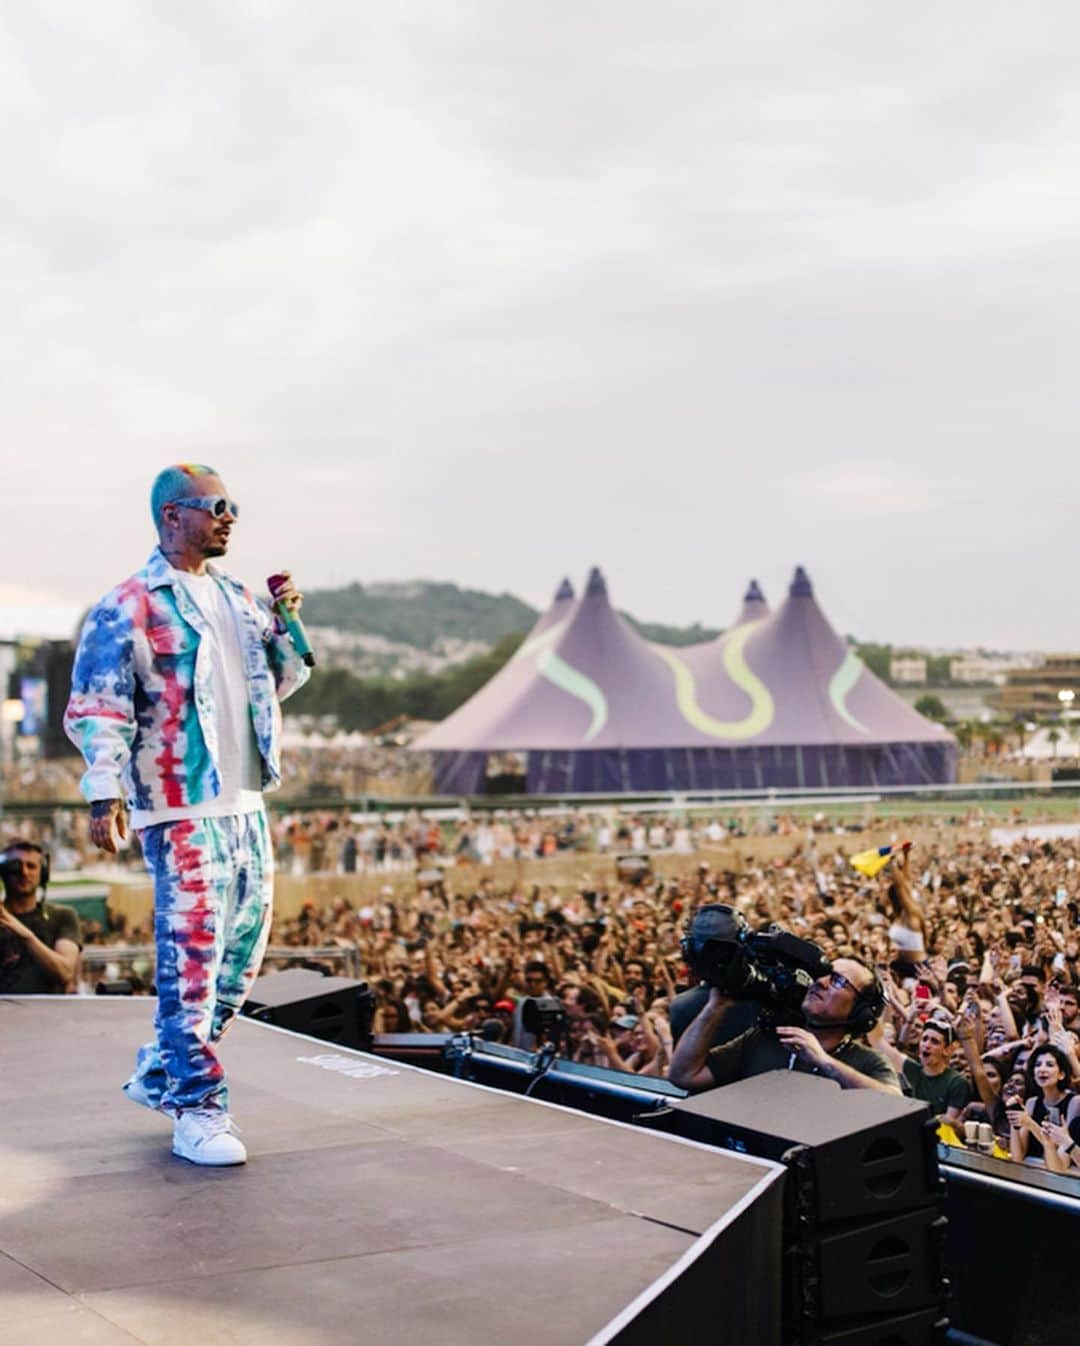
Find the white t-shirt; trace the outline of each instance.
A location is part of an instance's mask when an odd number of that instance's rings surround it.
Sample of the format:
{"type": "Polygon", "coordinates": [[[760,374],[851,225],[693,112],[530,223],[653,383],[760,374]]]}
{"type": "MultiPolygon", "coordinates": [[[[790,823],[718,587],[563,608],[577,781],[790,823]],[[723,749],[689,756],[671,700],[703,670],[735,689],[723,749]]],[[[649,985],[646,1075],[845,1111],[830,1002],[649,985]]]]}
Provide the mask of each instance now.
{"type": "Polygon", "coordinates": [[[234,611],[223,589],[211,574],[195,575],[188,572],[174,571],[208,626],[201,640],[210,660],[210,683],[215,710],[218,746],[217,761],[222,785],[218,796],[198,804],[152,810],[134,810],[131,819],[133,829],[181,819],[225,816],[255,812],[263,807],[260,758],[251,717],[243,655],[234,611]]]}
{"type": "Polygon", "coordinates": [[[920,931],[909,927],[897,921],[889,928],[889,936],[898,952],[915,953],[923,951],[923,937],[920,931]]]}

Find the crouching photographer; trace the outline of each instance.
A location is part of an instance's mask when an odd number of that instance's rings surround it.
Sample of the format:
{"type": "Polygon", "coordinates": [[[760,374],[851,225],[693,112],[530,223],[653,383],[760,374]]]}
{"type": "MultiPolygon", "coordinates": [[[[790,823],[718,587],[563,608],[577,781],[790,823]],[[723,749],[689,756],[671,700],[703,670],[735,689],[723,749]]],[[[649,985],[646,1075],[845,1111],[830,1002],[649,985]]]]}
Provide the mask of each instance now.
{"type": "Polygon", "coordinates": [[[698,909],[683,941],[684,956],[693,973],[710,987],[708,1002],[680,1038],[674,1051],[668,1076],[671,1082],[693,1093],[774,1070],[794,1070],[826,1076],[845,1088],[867,1088],[900,1094],[899,1080],[887,1059],[859,1040],[874,1027],[884,1008],[884,992],[875,971],[855,958],[841,958],[831,965],[818,946],[776,926],[753,932],[739,913],[729,906],[713,904],[698,909]],[[757,1023],[727,1043],[712,1047],[717,1030],[733,1005],[750,1000],[761,1006],[757,1023]]]}
{"type": "Polygon", "coordinates": [[[0,898],[0,995],[64,994],[75,991],[80,967],[81,935],[79,921],[74,909],[46,902],[44,896],[49,880],[49,861],[47,852],[35,842],[15,837],[0,855],[0,882],[4,886],[0,898]]]}

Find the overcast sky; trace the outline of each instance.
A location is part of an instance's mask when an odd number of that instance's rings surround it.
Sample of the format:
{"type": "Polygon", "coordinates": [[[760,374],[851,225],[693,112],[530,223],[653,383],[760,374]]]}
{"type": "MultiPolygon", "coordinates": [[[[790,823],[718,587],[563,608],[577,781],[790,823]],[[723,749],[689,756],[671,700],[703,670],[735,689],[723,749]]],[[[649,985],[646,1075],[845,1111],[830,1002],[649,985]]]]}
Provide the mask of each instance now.
{"type": "Polygon", "coordinates": [[[1078,649],[1076,372],[1080,315],[1080,17],[1074,5],[770,5],[619,0],[248,3],[7,0],[0,12],[0,440],[5,492],[0,628],[57,628],[144,560],[154,541],[145,498],[158,467],[181,458],[217,464],[244,511],[228,565],[250,583],[289,565],[305,587],[393,578],[441,578],[546,603],[561,576],[603,566],[616,602],[644,619],[726,625],[753,574],[776,604],[797,562],[806,565],[833,624],[868,640],[1078,649]]]}

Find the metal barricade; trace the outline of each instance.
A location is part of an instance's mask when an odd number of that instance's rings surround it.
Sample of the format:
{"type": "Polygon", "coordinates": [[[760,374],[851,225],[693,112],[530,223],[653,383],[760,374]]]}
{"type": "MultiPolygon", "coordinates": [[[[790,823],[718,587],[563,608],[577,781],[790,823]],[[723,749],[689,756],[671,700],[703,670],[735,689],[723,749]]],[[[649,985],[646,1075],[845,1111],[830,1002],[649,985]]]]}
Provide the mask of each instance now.
{"type": "MultiPolygon", "coordinates": [[[[152,971],[155,959],[155,947],[151,944],[88,945],[82,952],[83,979],[92,991],[99,982],[128,980],[138,964],[148,964],[152,971]],[[121,976],[109,978],[91,975],[95,972],[102,972],[110,965],[116,965],[121,976]]],[[[266,951],[264,963],[283,963],[289,965],[330,962],[339,974],[359,980],[361,976],[361,958],[358,946],[313,946],[269,946],[266,951]]]]}

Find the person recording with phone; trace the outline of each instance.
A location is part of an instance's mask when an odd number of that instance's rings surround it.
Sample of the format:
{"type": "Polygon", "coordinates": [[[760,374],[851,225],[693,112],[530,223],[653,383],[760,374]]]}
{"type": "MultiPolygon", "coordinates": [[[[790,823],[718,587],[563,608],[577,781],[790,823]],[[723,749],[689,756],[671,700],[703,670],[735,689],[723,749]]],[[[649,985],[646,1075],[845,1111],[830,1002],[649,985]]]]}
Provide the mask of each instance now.
{"type": "Polygon", "coordinates": [[[47,902],[43,900],[48,880],[48,855],[37,842],[16,838],[8,843],[0,858],[0,877],[3,883],[3,900],[0,904],[0,995],[53,995],[74,992],[78,978],[82,945],[79,917],[72,908],[47,902]]]}
{"type": "Polygon", "coordinates": [[[1040,1159],[1053,1171],[1065,1171],[1072,1166],[1072,1155],[1076,1138],[1070,1131],[1080,1119],[1080,1097],[1072,1086],[1072,1068],[1064,1052],[1053,1044],[1045,1043],[1031,1051],[1025,1071],[1025,1098],[1023,1103],[1016,1099],[1008,1110],[1011,1158],[1017,1162],[1040,1159]]]}
{"type": "Polygon", "coordinates": [[[86,759],[81,788],[91,807],[90,840],[114,854],[130,828],[137,830],[154,884],[157,1002],[156,1037],[138,1051],[135,1071],[123,1088],[130,1099],[174,1119],[173,1152],[197,1164],[237,1164],[247,1159],[228,1112],[228,1089],[215,1046],[242,1006],[259,969],[270,930],[274,858],[262,794],[280,783],[280,712],[277,704],[306,682],[313,659],[297,622],[302,596],[287,573],[272,577],[270,603],[256,599],[244,585],[210,563],[226,554],[240,511],[215,470],[205,465],[179,464],[160,471],[151,489],[151,511],[160,541],[144,567],[112,590],[88,613],[76,654],[64,729],[86,759]]]}
{"type": "Polygon", "coordinates": [[[887,1059],[859,1040],[874,1027],[884,1008],[884,993],[875,971],[856,958],[839,958],[830,965],[815,944],[792,937],[783,931],[750,933],[733,909],[717,905],[699,909],[684,945],[689,960],[710,984],[707,1002],[674,1047],[667,1078],[678,1086],[694,1093],[779,1069],[823,1075],[846,1089],[865,1088],[900,1094],[899,1081],[887,1059]],[[727,1043],[712,1045],[724,1018],[741,999],[760,999],[766,1008],[759,1022],[727,1043]],[[742,950],[754,947],[755,940],[788,941],[771,959],[764,974],[742,950]],[[695,940],[694,927],[722,932],[720,937],[695,940]],[[708,951],[719,946],[723,951],[721,964],[708,951]],[[821,972],[813,977],[807,967],[821,972]],[[726,952],[729,942],[736,952],[726,952]]]}

